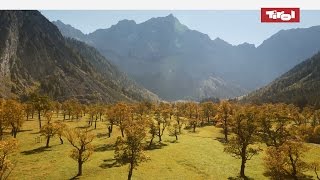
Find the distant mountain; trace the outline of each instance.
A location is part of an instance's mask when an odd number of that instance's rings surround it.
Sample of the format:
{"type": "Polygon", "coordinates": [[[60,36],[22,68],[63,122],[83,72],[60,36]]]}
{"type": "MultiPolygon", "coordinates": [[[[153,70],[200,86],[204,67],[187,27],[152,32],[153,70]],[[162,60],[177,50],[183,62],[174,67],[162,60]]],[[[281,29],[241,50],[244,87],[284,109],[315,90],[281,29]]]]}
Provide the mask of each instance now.
{"type": "Polygon", "coordinates": [[[315,105],[319,107],[320,105],[320,53],[317,54],[296,66],[292,69],[278,78],[268,85],[248,95],[245,99],[250,101],[257,102],[278,102],[293,103],[302,106],[306,104],[315,105]]]}
{"type": "Polygon", "coordinates": [[[320,26],[308,28],[285,30],[280,31],[263,42],[260,46],[256,47],[251,44],[245,43],[235,46],[219,38],[211,40],[208,35],[190,29],[186,26],[180,23],[177,18],[171,14],[165,17],[152,18],[145,22],[138,24],[131,20],[123,20],[107,29],[99,29],[92,33],[86,35],[82,33],[81,39],[79,35],[64,33],[71,26],[60,23],[55,23],[64,36],[79,39],[97,48],[101,54],[112,60],[122,70],[126,72],[138,82],[148,89],[156,93],[162,98],[171,100],[192,98],[197,99],[205,98],[210,95],[222,98],[229,98],[245,94],[250,91],[256,89],[265,85],[288,70],[312,55],[320,49],[320,26]],[[221,83],[217,83],[213,86],[202,86],[212,79],[218,79],[221,83]]]}
{"type": "MultiPolygon", "coordinates": [[[[238,88],[231,90],[234,87],[241,87],[233,82],[222,78],[221,74],[217,73],[216,68],[220,66],[221,62],[219,57],[224,53],[220,51],[226,48],[232,48],[232,45],[218,39],[213,41],[205,34],[188,29],[186,26],[181,24],[172,14],[165,17],[153,18],[141,24],[136,24],[134,21],[126,20],[121,21],[117,24],[107,29],[100,29],[90,34],[81,40],[97,48],[102,54],[110,59],[124,71],[145,87],[159,95],[161,97],[168,100],[187,99],[200,99],[204,95],[208,94],[222,98],[227,98],[240,95],[247,91],[243,88],[238,88]],[[215,73],[223,83],[223,87],[218,87],[206,86],[206,93],[201,92],[203,82],[211,78],[215,73]],[[233,93],[225,93],[225,89],[229,91],[233,91],[233,93]]],[[[68,37],[76,38],[80,37],[64,33],[69,26],[54,22],[63,34],[68,37]]]]}
{"type": "Polygon", "coordinates": [[[63,35],[67,37],[71,37],[77,40],[84,40],[86,38],[85,34],[84,34],[79,30],[75,28],[74,28],[70,25],[66,25],[62,22],[59,20],[57,21],[52,22],[57,26],[59,27],[59,29],[63,35]]]}
{"type": "Polygon", "coordinates": [[[257,48],[256,55],[259,59],[260,67],[258,68],[263,74],[264,82],[268,83],[275,78],[288,71],[296,65],[315,54],[320,50],[320,26],[315,26],[308,28],[301,28],[285,30],[282,30],[272,36],[266,40],[257,48]],[[268,77],[274,77],[271,79],[268,77]]]}
{"type": "Polygon", "coordinates": [[[77,41],[64,38],[55,26],[37,11],[0,11],[0,82],[0,97],[8,97],[21,96],[29,93],[37,89],[41,92],[45,93],[56,99],[60,100],[72,97],[76,97],[82,101],[94,101],[101,100],[105,102],[113,102],[121,100],[125,101],[140,100],[156,100],[157,96],[128,79],[125,74],[122,73],[103,56],[98,51],[82,42],[77,41]]]}

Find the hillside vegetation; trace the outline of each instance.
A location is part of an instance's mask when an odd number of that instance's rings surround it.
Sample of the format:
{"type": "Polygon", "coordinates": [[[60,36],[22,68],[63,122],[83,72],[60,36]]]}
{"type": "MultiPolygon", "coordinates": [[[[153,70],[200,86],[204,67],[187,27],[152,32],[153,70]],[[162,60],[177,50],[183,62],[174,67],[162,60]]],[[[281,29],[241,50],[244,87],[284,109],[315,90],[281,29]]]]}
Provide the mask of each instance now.
{"type": "Polygon", "coordinates": [[[167,103],[142,103],[130,104],[121,102],[107,105],[99,104],[84,105],[73,99],[68,100],[62,103],[52,102],[44,96],[33,96],[30,100],[22,104],[13,100],[1,100],[0,113],[2,134],[0,144],[0,153],[8,152],[3,165],[10,165],[8,169],[0,171],[2,175],[10,172],[10,179],[69,179],[73,177],[84,179],[132,179],[171,179],[224,179],[231,178],[275,179],[279,178],[306,179],[314,179],[319,169],[320,149],[320,111],[308,106],[301,110],[293,105],[277,104],[252,105],[240,104],[224,101],[219,103],[205,102],[200,104],[192,102],[171,104],[167,103]],[[81,172],[79,168],[79,156],[81,160],[81,172]],[[7,143],[11,146],[2,146],[7,143]],[[13,147],[8,149],[3,147],[13,147]]]}
{"type": "Polygon", "coordinates": [[[320,52],[310,58],[299,64],[286,73],[281,76],[268,85],[256,91],[249,94],[245,99],[249,101],[258,103],[269,102],[276,102],[293,103],[299,106],[312,105],[320,108],[320,90],[319,92],[320,84],[320,52]]]}

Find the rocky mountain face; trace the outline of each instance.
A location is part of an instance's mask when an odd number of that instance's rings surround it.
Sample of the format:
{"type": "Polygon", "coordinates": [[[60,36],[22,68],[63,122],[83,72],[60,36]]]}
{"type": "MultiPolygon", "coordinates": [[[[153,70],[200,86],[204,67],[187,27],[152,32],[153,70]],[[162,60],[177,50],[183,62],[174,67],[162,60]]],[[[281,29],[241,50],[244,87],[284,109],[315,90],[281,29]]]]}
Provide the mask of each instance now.
{"type": "MultiPolygon", "coordinates": [[[[153,18],[141,24],[137,24],[133,21],[125,20],[121,21],[117,24],[107,29],[100,29],[86,36],[83,41],[97,48],[104,56],[108,57],[124,71],[145,87],[167,100],[186,99],[198,99],[205,95],[212,95],[222,98],[226,98],[240,95],[247,90],[243,88],[233,89],[234,94],[225,93],[225,89],[231,89],[238,85],[233,82],[221,77],[228,70],[222,71],[216,71],[221,68],[222,63],[225,59],[221,50],[232,48],[233,46],[219,39],[213,41],[205,34],[188,29],[185,25],[181,24],[172,14],[166,17],[153,18]],[[223,87],[217,87],[218,84],[207,83],[204,93],[202,83],[208,80],[213,76],[223,82],[223,87]]],[[[73,38],[79,38],[66,33],[67,25],[61,25],[61,23],[54,22],[64,35],[73,38]]]]}
{"type": "Polygon", "coordinates": [[[138,24],[134,21],[130,20],[125,20],[121,21],[107,29],[99,29],[89,34],[69,33],[76,30],[69,25],[66,25],[61,22],[54,22],[60,30],[64,36],[81,40],[95,47],[103,55],[111,59],[122,70],[126,72],[138,82],[148,89],[156,93],[161,97],[168,100],[185,99],[199,99],[208,96],[213,96],[223,98],[228,98],[238,96],[263,86],[270,82],[274,79],[313,54],[320,49],[320,26],[303,29],[282,30],[266,40],[259,47],[246,43],[234,46],[219,38],[212,40],[205,34],[194,30],[191,30],[172,15],[164,17],[153,18],[145,22],[138,24]]]}
{"type": "Polygon", "coordinates": [[[47,94],[55,99],[61,100],[72,97],[75,97],[83,101],[95,101],[100,100],[106,102],[112,102],[122,100],[126,101],[139,100],[156,100],[157,96],[138,85],[121,72],[96,50],[82,42],[64,38],[56,26],[49,21],[37,11],[0,11],[0,80],[3,81],[0,86],[0,97],[6,97],[19,96],[27,94],[37,89],[42,92],[47,94]]]}
{"type": "Polygon", "coordinates": [[[317,53],[312,57],[308,59],[297,65],[289,71],[285,73],[281,76],[268,85],[248,95],[244,99],[248,101],[258,102],[278,102],[293,103],[302,106],[307,105],[305,104],[314,105],[320,107],[320,53],[317,53]]]}

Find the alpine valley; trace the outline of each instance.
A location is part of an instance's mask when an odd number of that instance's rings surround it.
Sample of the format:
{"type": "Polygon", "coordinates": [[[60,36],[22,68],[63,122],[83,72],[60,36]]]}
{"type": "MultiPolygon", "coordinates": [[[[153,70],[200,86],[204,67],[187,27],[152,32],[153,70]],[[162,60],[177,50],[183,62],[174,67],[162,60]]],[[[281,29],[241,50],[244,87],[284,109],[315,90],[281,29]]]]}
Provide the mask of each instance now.
{"type": "Polygon", "coordinates": [[[235,46],[230,44],[219,38],[212,40],[206,34],[190,29],[186,26],[180,23],[177,18],[171,14],[165,17],[152,18],[142,23],[138,24],[132,20],[121,20],[117,24],[105,29],[99,29],[89,34],[84,34],[79,30],[60,21],[53,22],[59,29],[64,36],[76,39],[84,42],[94,47],[103,55],[109,59],[136,81],[165,100],[191,99],[198,100],[209,97],[226,98],[232,98],[246,94],[251,91],[266,85],[279,76],[313,55],[320,49],[320,26],[296,29],[282,30],[267,39],[260,45],[256,47],[252,44],[245,43],[235,46]]]}

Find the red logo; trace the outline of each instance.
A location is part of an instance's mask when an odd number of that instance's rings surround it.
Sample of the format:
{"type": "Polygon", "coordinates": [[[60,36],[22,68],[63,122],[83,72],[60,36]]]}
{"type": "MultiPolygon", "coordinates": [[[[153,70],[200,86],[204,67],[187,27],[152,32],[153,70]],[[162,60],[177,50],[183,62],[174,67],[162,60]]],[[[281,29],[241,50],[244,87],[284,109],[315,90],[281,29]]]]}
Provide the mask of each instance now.
{"type": "Polygon", "coordinates": [[[282,23],[291,22],[289,23],[296,22],[300,22],[300,8],[261,8],[261,22],[272,23],[282,23]]]}

